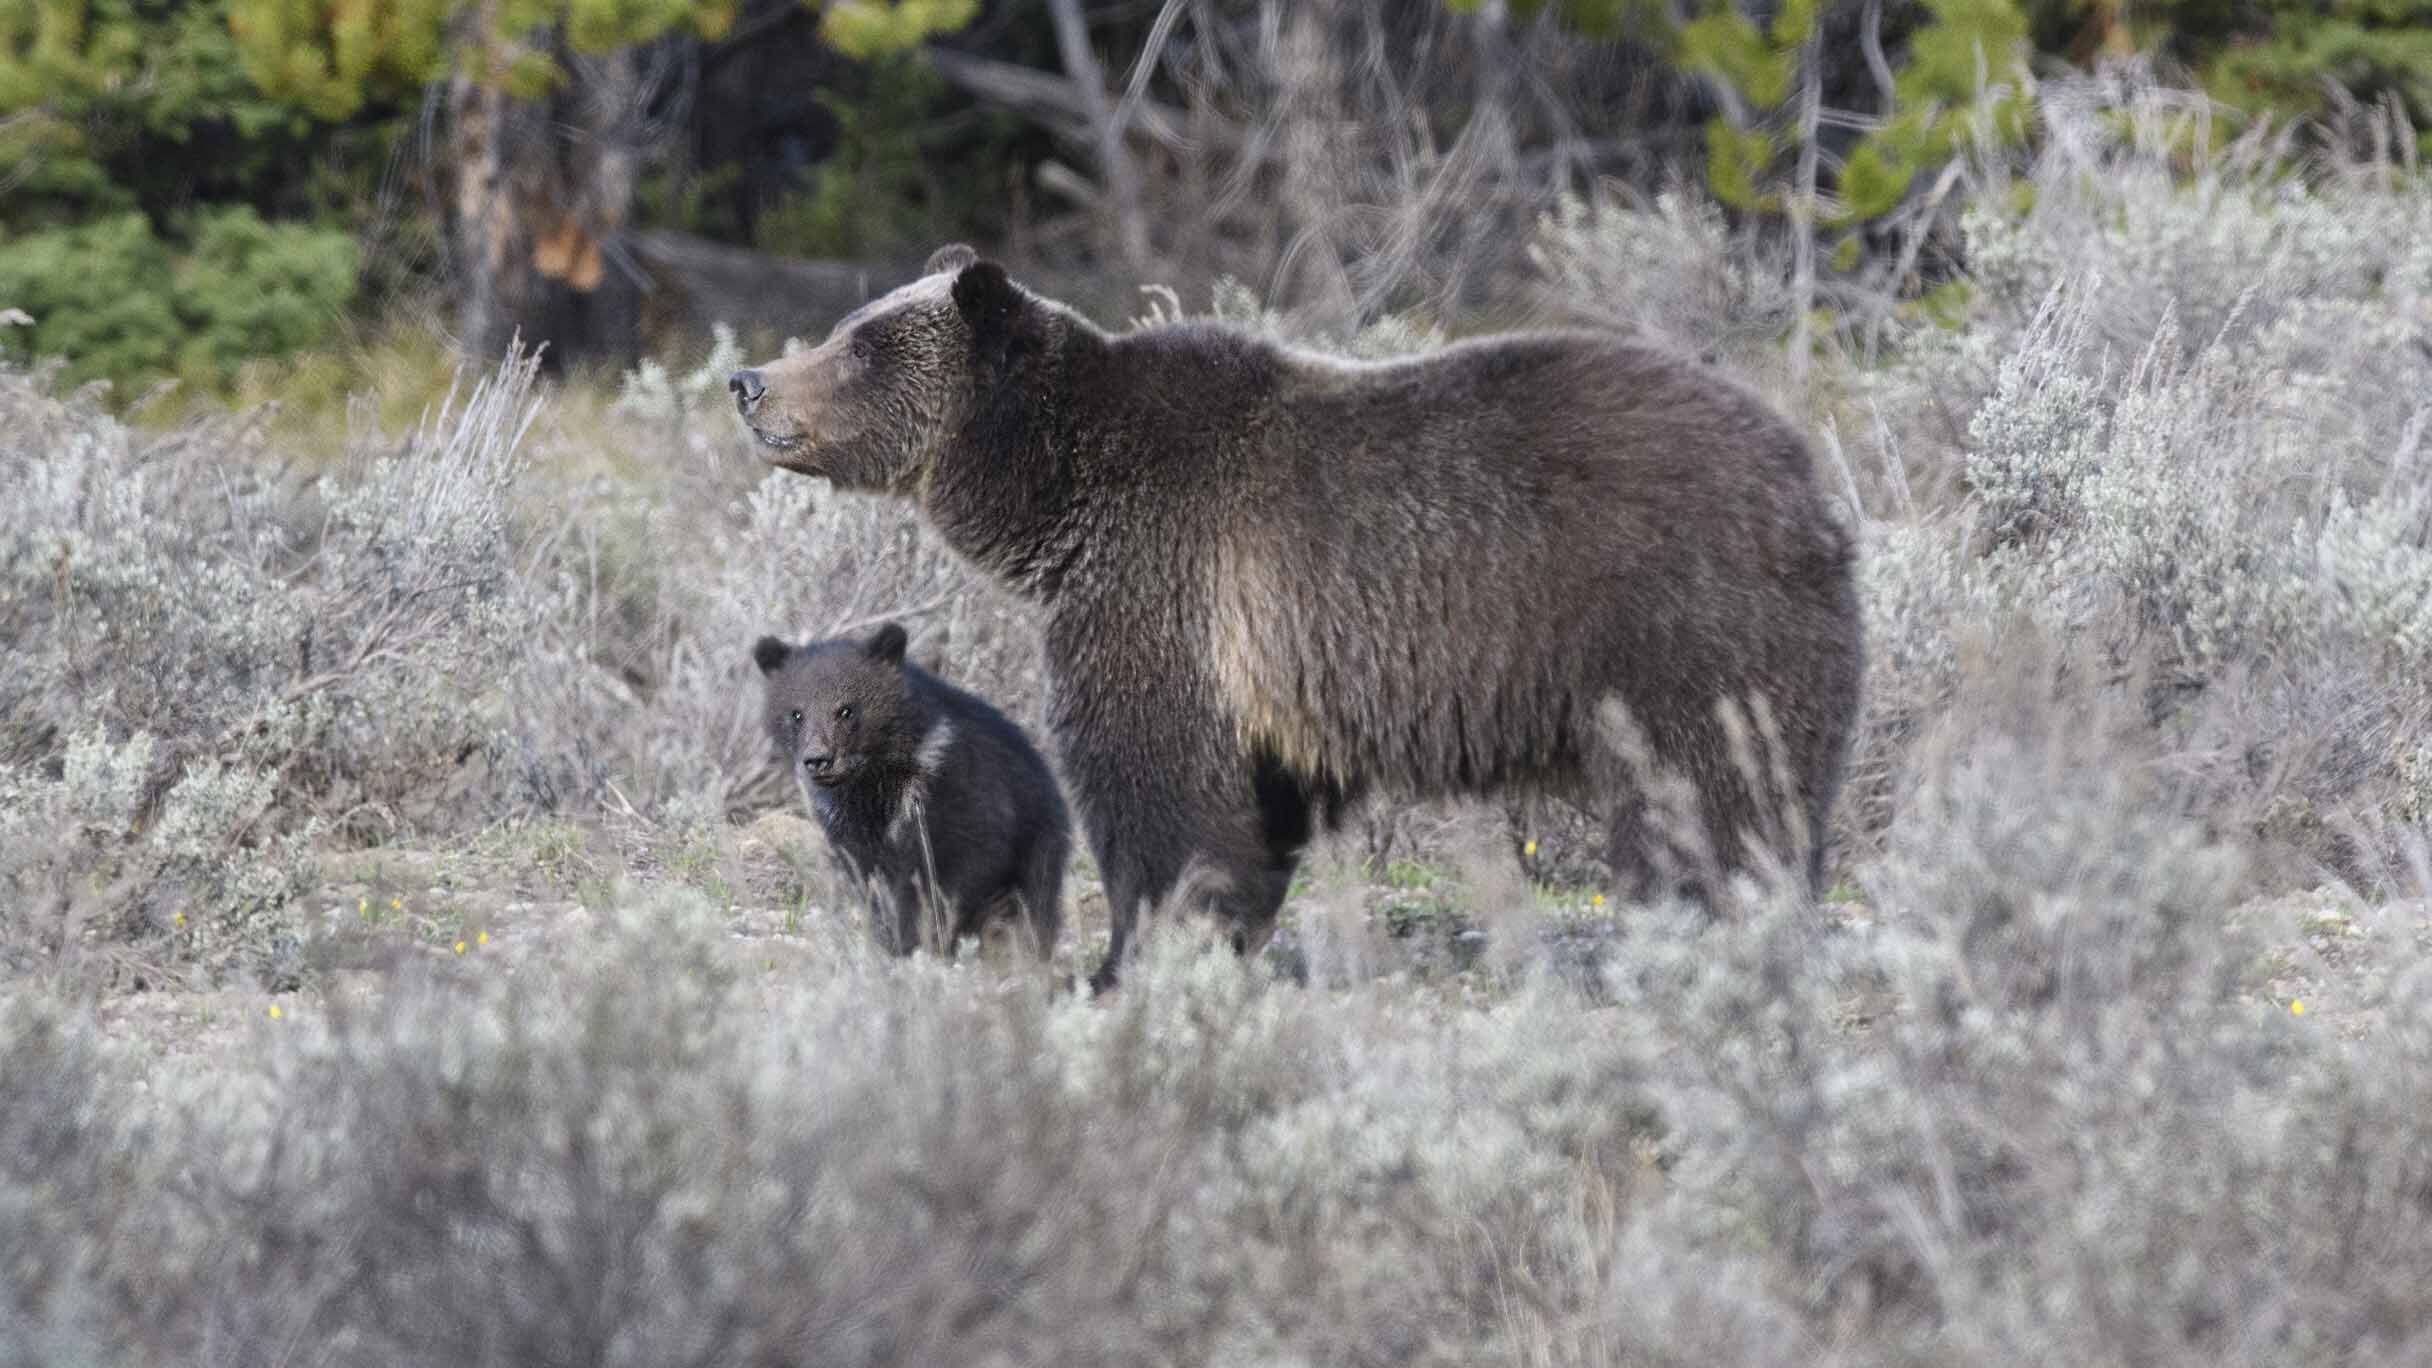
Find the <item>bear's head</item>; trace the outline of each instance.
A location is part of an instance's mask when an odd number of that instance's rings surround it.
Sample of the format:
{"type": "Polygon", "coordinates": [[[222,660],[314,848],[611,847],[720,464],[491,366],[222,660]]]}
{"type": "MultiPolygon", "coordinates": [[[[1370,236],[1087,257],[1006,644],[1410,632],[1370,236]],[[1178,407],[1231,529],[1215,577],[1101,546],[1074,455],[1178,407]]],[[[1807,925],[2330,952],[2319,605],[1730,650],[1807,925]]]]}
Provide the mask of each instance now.
{"type": "Polygon", "coordinates": [[[921,276],[840,319],[823,343],[730,375],[729,387],[744,421],[773,465],[799,473],[825,477],[841,489],[907,494],[918,489],[949,439],[970,420],[976,400],[1026,358],[1038,355],[1063,312],[1012,283],[999,263],[983,260],[967,245],[951,244],[932,253],[921,276]]]}
{"type": "Polygon", "coordinates": [[[825,788],[917,766],[930,721],[915,696],[906,672],[907,633],[901,625],[890,621],[865,641],[837,638],[795,647],[773,636],[756,641],[752,654],[764,678],[764,718],[777,753],[802,782],[825,788]]]}

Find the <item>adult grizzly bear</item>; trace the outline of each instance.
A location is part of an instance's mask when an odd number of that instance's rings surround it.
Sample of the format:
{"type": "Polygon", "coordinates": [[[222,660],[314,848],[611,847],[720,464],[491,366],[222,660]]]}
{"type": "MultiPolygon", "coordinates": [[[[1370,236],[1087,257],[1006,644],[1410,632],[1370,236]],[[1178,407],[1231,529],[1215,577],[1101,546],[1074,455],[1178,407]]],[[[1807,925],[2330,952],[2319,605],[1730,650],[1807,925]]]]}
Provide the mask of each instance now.
{"type": "Polygon", "coordinates": [[[821,345],[729,377],[742,416],[777,467],[916,500],[949,545],[1041,608],[1050,726],[1111,901],[1112,941],[1092,986],[1111,986],[1140,908],[1159,904],[1193,867],[1218,877],[1196,887],[1245,952],[1266,940],[1305,842],[1363,794],[1481,795],[1518,786],[1599,797],[1610,815],[1609,863],[1636,893],[1671,878],[1702,894],[1716,872],[1746,865],[1745,830],[1779,841],[1781,800],[1760,797],[1717,704],[1761,695],[1779,738],[1812,885],[1858,705],[1862,656],[1850,539],[1825,505],[1807,443],[1754,392],[1689,359],[1616,334],[1548,330],[1463,341],[1416,358],[1361,363],[1315,354],[1204,320],[1110,335],[959,244],[935,252],[922,277],[845,316],[821,345]],[[1625,704],[1636,738],[1700,799],[1685,861],[1598,725],[1608,699],[1625,704]]]}

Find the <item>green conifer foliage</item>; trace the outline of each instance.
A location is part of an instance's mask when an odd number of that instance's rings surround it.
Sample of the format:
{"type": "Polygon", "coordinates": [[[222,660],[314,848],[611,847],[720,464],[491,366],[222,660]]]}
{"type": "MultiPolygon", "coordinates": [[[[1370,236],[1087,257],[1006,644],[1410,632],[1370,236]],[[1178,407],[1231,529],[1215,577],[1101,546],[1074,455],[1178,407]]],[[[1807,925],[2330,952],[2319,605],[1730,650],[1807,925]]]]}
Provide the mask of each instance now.
{"type": "MultiPolygon", "coordinates": [[[[420,85],[456,69],[530,99],[562,80],[565,73],[530,37],[554,29],[579,53],[605,53],[680,32],[708,40],[723,35],[734,19],[737,0],[225,0],[227,19],[250,73],[263,90],[306,107],[322,119],[343,119],[371,99],[420,85]]],[[[957,29],[976,15],[978,0],[803,0],[821,13],[821,32],[830,44],[851,57],[867,58],[902,50],[937,32],[957,29]]]]}
{"type": "MultiPolygon", "coordinates": [[[[2269,113],[2284,117],[2319,118],[2331,112],[2326,79],[2367,105],[2388,96],[2400,103],[2418,133],[2422,149],[2432,152],[2432,0],[2311,0],[2267,0],[2254,6],[2265,22],[2245,31],[2223,32],[2189,23],[2179,36],[2179,45],[2191,51],[2209,95],[2246,114],[2269,113]]],[[[2199,8],[2180,4],[2164,7],[2171,13],[2199,8]]]]}
{"type": "MultiPolygon", "coordinates": [[[[1838,156],[1814,219],[1821,225],[1855,227],[1895,209],[1921,170],[1945,162],[1958,151],[1981,115],[2000,140],[2023,138],[2028,110],[2005,78],[2026,51],[2027,19],[2012,0],[1923,0],[1924,21],[1908,33],[1896,62],[1891,110],[1838,156]]],[[[1753,211],[1783,208],[1775,183],[1799,153],[1798,95],[1800,49],[1818,39],[1828,0],[1788,0],[1761,26],[1727,0],[1704,0],[1704,12],[1682,29],[1682,65],[1707,74],[1735,95],[1747,111],[1741,119],[1720,115],[1708,125],[1708,187],[1726,204],[1753,211]]]]}

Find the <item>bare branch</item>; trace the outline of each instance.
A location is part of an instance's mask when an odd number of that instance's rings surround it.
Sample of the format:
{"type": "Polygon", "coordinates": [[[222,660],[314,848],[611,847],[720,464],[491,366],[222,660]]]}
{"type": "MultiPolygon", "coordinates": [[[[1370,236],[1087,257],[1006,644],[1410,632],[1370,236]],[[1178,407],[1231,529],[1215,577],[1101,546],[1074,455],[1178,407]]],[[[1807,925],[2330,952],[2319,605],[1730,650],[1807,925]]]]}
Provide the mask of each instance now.
{"type": "MultiPolygon", "coordinates": [[[[942,50],[927,51],[927,62],[940,76],[986,102],[1033,119],[1061,134],[1078,138],[1088,136],[1091,125],[1079,95],[1068,80],[1021,65],[942,50]]],[[[1172,153],[1189,154],[1203,151],[1202,141],[1184,134],[1185,114],[1155,101],[1144,98],[1125,103],[1124,132],[1145,136],[1172,153]]],[[[1216,151],[1237,151],[1246,136],[1237,129],[1219,128],[1216,151]]]]}
{"type": "Polygon", "coordinates": [[[1135,110],[1144,96],[1147,84],[1174,26],[1183,12],[1185,0],[1166,0],[1134,61],[1124,92],[1114,111],[1114,121],[1117,127],[1128,130],[1135,110]]]}
{"type": "Polygon", "coordinates": [[[1126,266],[1136,272],[1146,269],[1149,259],[1149,237],[1139,178],[1125,143],[1124,130],[1107,98],[1103,73],[1091,47],[1079,0],[1048,0],[1062,63],[1092,132],[1101,176],[1105,183],[1119,251],[1126,266]]]}
{"type": "Polygon", "coordinates": [[[1867,0],[1863,14],[1860,37],[1862,51],[1880,97],[1880,115],[1888,120],[1895,108],[1896,96],[1894,78],[1881,39],[1881,20],[1882,0],[1867,0]]]}
{"type": "Polygon", "coordinates": [[[1818,132],[1822,81],[1817,40],[1813,36],[1802,46],[1800,138],[1792,214],[1794,237],[1794,296],[1796,307],[1789,357],[1793,382],[1803,395],[1806,389],[1811,350],[1810,323],[1815,294],[1815,228],[1818,174],[1818,132]]]}

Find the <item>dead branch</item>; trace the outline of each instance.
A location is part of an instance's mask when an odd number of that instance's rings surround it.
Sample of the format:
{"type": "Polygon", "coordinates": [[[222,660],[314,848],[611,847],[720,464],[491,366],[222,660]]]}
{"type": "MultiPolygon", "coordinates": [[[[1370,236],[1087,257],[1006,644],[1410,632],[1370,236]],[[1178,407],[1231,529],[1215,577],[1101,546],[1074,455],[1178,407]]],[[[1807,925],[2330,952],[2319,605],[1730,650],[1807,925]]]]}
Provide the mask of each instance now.
{"type": "Polygon", "coordinates": [[[1103,72],[1092,49],[1079,0],[1048,0],[1059,51],[1074,98],[1090,128],[1119,252],[1126,266],[1137,273],[1149,265],[1149,239],[1140,179],[1126,145],[1125,131],[1107,97],[1103,72]]]}
{"type": "MultiPolygon", "coordinates": [[[[1021,65],[942,50],[930,50],[925,57],[940,76],[990,104],[1034,120],[1060,134],[1080,141],[1088,134],[1089,118],[1069,80],[1021,65]]],[[[1216,129],[1213,147],[1182,132],[1186,115],[1157,101],[1145,98],[1125,103],[1124,133],[1146,137],[1168,152],[1186,156],[1207,151],[1238,152],[1246,138],[1238,129],[1216,129]]]]}

